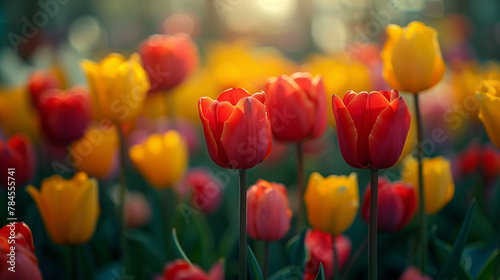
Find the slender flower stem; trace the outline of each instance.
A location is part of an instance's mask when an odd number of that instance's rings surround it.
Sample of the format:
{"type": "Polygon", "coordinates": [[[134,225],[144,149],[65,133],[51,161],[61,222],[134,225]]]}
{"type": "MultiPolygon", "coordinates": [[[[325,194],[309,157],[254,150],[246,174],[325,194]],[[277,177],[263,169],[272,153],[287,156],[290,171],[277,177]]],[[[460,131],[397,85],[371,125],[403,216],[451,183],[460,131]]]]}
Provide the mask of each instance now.
{"type": "Polygon", "coordinates": [[[71,278],[72,280],[76,280],[77,278],[77,260],[76,251],[76,247],[77,246],[73,245],[71,247],[70,245],[71,259],[71,278]]]}
{"type": "Polygon", "coordinates": [[[247,280],[247,238],[246,219],[247,207],[246,196],[247,186],[246,169],[240,169],[239,174],[239,187],[240,185],[239,194],[240,198],[239,203],[239,267],[240,265],[239,278],[241,280],[247,280]]]}
{"type": "Polygon", "coordinates": [[[265,246],[265,250],[264,267],[263,274],[264,280],[268,279],[267,278],[269,263],[269,250],[270,242],[268,241],[264,241],[265,246]]]}
{"type": "Polygon", "coordinates": [[[414,93],[414,99],[416,115],[417,133],[417,145],[418,167],[418,180],[419,184],[418,188],[419,194],[419,205],[420,227],[420,247],[419,251],[420,255],[419,262],[419,267],[422,273],[426,274],[427,243],[427,223],[426,219],[424,195],[423,178],[423,160],[422,139],[423,135],[421,115],[419,103],[419,95],[414,93]]]}
{"type": "Polygon", "coordinates": [[[340,271],[339,270],[338,258],[337,249],[337,245],[335,241],[336,240],[335,235],[332,235],[333,247],[333,262],[334,274],[333,279],[335,280],[339,280],[340,271]]]}
{"type": "Polygon", "coordinates": [[[297,225],[297,230],[296,228],[297,233],[301,233],[300,232],[303,227],[304,222],[303,219],[303,204],[304,182],[304,170],[303,151],[303,147],[302,142],[298,142],[296,148],[297,148],[298,170],[298,179],[297,183],[298,189],[298,202],[297,225]]]}
{"type": "Polygon", "coordinates": [[[119,205],[118,215],[119,217],[119,225],[120,239],[122,254],[122,258],[124,269],[126,268],[126,254],[127,250],[126,245],[126,240],[125,233],[126,235],[125,214],[125,208],[126,184],[126,154],[125,139],[124,135],[123,130],[120,124],[116,124],[117,132],[118,130],[119,140],[120,166],[120,182],[119,205]]]}
{"type": "Polygon", "coordinates": [[[359,258],[365,249],[368,243],[368,238],[366,238],[363,242],[358,248],[349,262],[342,276],[342,278],[343,280],[347,279],[352,268],[359,258]]]}
{"type": "Polygon", "coordinates": [[[378,201],[378,169],[372,168],[371,171],[371,187],[370,204],[369,237],[368,241],[369,263],[369,280],[377,280],[377,235],[378,201]]]}

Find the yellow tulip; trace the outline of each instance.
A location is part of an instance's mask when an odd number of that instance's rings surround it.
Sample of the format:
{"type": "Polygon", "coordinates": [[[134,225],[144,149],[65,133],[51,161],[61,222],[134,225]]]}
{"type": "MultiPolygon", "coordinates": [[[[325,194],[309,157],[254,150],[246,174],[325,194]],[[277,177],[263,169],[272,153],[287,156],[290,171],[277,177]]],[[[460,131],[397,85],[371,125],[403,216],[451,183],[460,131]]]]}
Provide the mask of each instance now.
{"type": "Polygon", "coordinates": [[[145,71],[140,64],[140,59],[137,54],[133,54],[128,61],[122,56],[118,54],[110,54],[104,60],[99,63],[87,60],[83,60],[81,65],[86,75],[90,91],[94,118],[101,118],[105,117],[111,119],[113,122],[120,123],[132,120],[137,116],[141,108],[143,102],[150,87],[150,83],[145,71]]]}
{"type": "Polygon", "coordinates": [[[357,177],[356,173],[352,173],[348,176],[337,176],[333,175],[323,178],[320,174],[315,172],[310,177],[304,199],[306,205],[308,218],[309,222],[313,229],[324,231],[334,235],[338,235],[347,229],[352,223],[359,207],[359,195],[357,177]]]}
{"type": "Polygon", "coordinates": [[[479,109],[475,102],[476,100],[476,91],[482,80],[500,79],[500,65],[495,62],[490,62],[483,66],[479,65],[477,62],[469,62],[459,66],[457,70],[453,71],[453,85],[456,101],[459,106],[463,107],[467,114],[467,119],[469,118],[474,121],[478,121],[478,115],[479,109]]]}
{"type": "MultiPolygon", "coordinates": [[[[423,165],[424,192],[425,204],[425,212],[428,214],[434,214],[440,211],[444,206],[450,202],[453,197],[455,189],[451,170],[450,162],[442,157],[437,157],[433,158],[424,158],[423,165]]],[[[412,156],[408,156],[403,162],[401,178],[403,182],[411,183],[417,195],[417,199],[419,199],[419,195],[418,164],[417,160],[412,156]]]]}
{"type": "Polygon", "coordinates": [[[32,139],[38,139],[38,124],[37,115],[31,104],[29,93],[23,88],[18,87],[16,88],[0,88],[0,124],[1,128],[7,135],[11,136],[17,132],[21,132],[28,133],[32,139]]]}
{"type": "Polygon", "coordinates": [[[83,137],[71,143],[69,149],[69,157],[76,170],[85,172],[89,175],[101,179],[105,178],[109,175],[116,155],[118,151],[119,140],[117,131],[115,126],[105,127],[92,124],[87,129],[83,137]]]}
{"type": "Polygon", "coordinates": [[[77,245],[85,243],[93,236],[100,211],[99,205],[98,188],[98,184],[96,180],[92,178],[88,178],[87,174],[81,172],[76,174],[73,178],[66,180],[57,175],[52,176],[43,180],[40,192],[34,186],[29,186],[27,190],[35,202],[38,208],[46,229],[53,242],[62,245],[77,245]]]}
{"type": "Polygon", "coordinates": [[[421,22],[411,22],[408,26],[404,28],[391,24],[387,26],[386,30],[388,37],[381,54],[383,62],[383,75],[388,84],[395,89],[416,94],[432,87],[440,81],[444,74],[446,67],[442,58],[440,48],[437,39],[437,32],[433,28],[426,26],[421,22]]]}
{"type": "Polygon", "coordinates": [[[482,122],[485,127],[489,137],[492,143],[498,147],[500,147],[500,102],[500,80],[486,80],[482,81],[476,91],[479,102],[479,118],[482,122]]]}
{"type": "Polygon", "coordinates": [[[157,134],[151,135],[144,143],[132,146],[129,152],[130,157],[133,163],[139,171],[146,179],[149,183],[158,188],[162,188],[171,187],[183,174],[188,164],[188,150],[186,142],[178,132],[174,130],[170,130],[163,135],[157,134]]]}

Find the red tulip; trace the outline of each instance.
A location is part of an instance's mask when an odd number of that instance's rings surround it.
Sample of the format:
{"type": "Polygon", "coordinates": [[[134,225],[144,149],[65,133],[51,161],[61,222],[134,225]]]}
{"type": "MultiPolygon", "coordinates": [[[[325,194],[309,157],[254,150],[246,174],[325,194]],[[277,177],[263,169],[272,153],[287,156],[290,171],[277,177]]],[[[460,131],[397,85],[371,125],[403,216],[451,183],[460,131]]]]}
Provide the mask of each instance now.
{"type": "Polygon", "coordinates": [[[486,185],[491,182],[498,176],[500,169],[500,154],[492,145],[480,146],[477,142],[473,142],[467,149],[457,156],[458,170],[460,176],[465,176],[475,172],[480,171],[485,181],[486,185]]]}
{"type": "Polygon", "coordinates": [[[45,92],[41,99],[39,108],[42,131],[49,141],[55,144],[63,145],[67,145],[73,141],[82,137],[90,121],[91,116],[90,101],[89,95],[87,89],[82,87],[75,87],[66,92],[57,89],[53,89],[45,92]]]}
{"type": "Polygon", "coordinates": [[[224,277],[223,261],[220,261],[213,265],[208,274],[205,273],[201,268],[196,265],[190,264],[184,260],[179,259],[173,261],[166,265],[163,276],[163,279],[168,280],[222,280],[224,277]]]}
{"type": "Polygon", "coordinates": [[[259,180],[256,184],[250,187],[247,192],[247,199],[248,203],[247,210],[247,228],[248,234],[251,238],[266,241],[275,241],[281,239],[289,230],[292,216],[292,212],[289,207],[286,188],[283,184],[274,183],[270,183],[264,180],[259,180]]]}
{"type": "Polygon", "coordinates": [[[59,88],[60,86],[59,80],[55,74],[51,72],[35,71],[29,77],[27,82],[32,102],[35,108],[39,108],[40,103],[40,99],[42,95],[46,90],[50,89],[59,88]]]}
{"type": "Polygon", "coordinates": [[[411,266],[412,267],[408,267],[399,278],[399,280],[430,280],[433,279],[429,277],[422,274],[418,269],[418,268],[411,266]]]}
{"type": "Polygon", "coordinates": [[[189,171],[185,179],[178,187],[179,192],[182,197],[187,193],[191,191],[191,203],[194,208],[203,212],[206,214],[210,214],[216,211],[221,205],[223,198],[222,183],[212,176],[206,169],[200,168],[196,168],[189,171]]]}
{"type": "Polygon", "coordinates": [[[9,185],[8,183],[14,181],[7,178],[10,177],[14,178],[15,186],[18,187],[28,183],[33,177],[35,168],[34,153],[31,142],[28,137],[22,134],[13,135],[6,144],[0,140],[0,183],[7,189],[9,185]],[[8,175],[9,168],[14,168],[14,171],[12,175],[8,175]]]}
{"type": "Polygon", "coordinates": [[[269,79],[266,85],[266,90],[267,96],[266,101],[271,121],[273,134],[276,139],[280,141],[296,142],[319,137],[325,130],[327,122],[327,108],[323,83],[320,76],[313,77],[308,73],[295,73],[289,77],[282,75],[277,78],[273,78],[269,79]]]}
{"type": "Polygon", "coordinates": [[[142,42],[138,49],[138,51],[142,59],[144,68],[148,75],[151,85],[150,92],[162,90],[168,90],[178,85],[196,68],[199,62],[198,51],[196,46],[192,41],[189,35],[182,33],[178,33],[172,36],[168,35],[153,35],[142,42]]]}
{"type": "Polygon", "coordinates": [[[205,138],[210,156],[215,163],[224,168],[233,169],[248,169],[263,161],[269,154],[271,150],[272,135],[270,122],[265,105],[265,101],[266,95],[262,92],[251,95],[245,90],[240,88],[233,88],[225,91],[215,100],[208,97],[204,97],[199,100],[199,112],[204,130],[205,138]]]}
{"type": "MultiPolygon", "coordinates": [[[[379,178],[378,191],[378,215],[377,230],[381,232],[394,232],[398,231],[407,225],[411,220],[415,214],[417,208],[416,195],[412,186],[402,182],[397,182],[391,183],[384,177],[379,178]]],[[[363,219],[367,222],[369,221],[370,211],[370,200],[371,188],[369,184],[365,192],[362,205],[361,214],[363,219]]]]}
{"type": "Polygon", "coordinates": [[[11,222],[0,229],[0,279],[11,280],[37,280],[43,278],[39,269],[37,259],[34,253],[35,249],[33,243],[32,235],[29,227],[24,223],[11,222]],[[15,258],[13,260],[11,255],[15,258]]]}
{"type": "Polygon", "coordinates": [[[411,114],[403,98],[399,96],[398,91],[394,90],[390,91],[374,91],[369,93],[365,92],[356,93],[352,91],[348,91],[342,100],[333,94],[333,111],[335,116],[340,149],[344,159],[350,166],[357,168],[389,168],[397,162],[401,154],[410,126],[411,114]]]}
{"type": "MultiPolygon", "coordinates": [[[[334,276],[333,253],[333,239],[331,234],[319,231],[320,230],[313,230],[309,229],[306,234],[305,241],[306,248],[309,252],[309,258],[306,263],[304,276],[304,280],[315,280],[322,262],[326,278],[331,278],[334,276]]],[[[340,270],[345,266],[349,258],[352,246],[350,238],[343,235],[337,235],[335,238],[336,254],[338,261],[338,266],[340,270]]]]}

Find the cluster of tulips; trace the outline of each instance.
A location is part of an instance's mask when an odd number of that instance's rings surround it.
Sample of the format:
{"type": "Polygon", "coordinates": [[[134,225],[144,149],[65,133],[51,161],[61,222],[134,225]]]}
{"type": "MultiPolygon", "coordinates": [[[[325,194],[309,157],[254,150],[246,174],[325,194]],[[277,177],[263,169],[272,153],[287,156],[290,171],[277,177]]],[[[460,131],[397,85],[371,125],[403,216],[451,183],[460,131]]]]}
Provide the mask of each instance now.
{"type": "MultiPolygon", "coordinates": [[[[387,26],[387,40],[382,51],[383,76],[393,91],[327,92],[323,77],[304,72],[269,77],[262,91],[251,94],[243,88],[228,88],[216,98],[200,97],[198,111],[209,156],[220,168],[237,170],[239,177],[239,219],[238,274],[241,279],[266,279],[268,275],[270,242],[282,240],[290,231],[295,216],[297,237],[290,246],[301,264],[300,276],[304,279],[340,279],[341,270],[349,271],[348,262],[351,255],[352,241],[344,232],[351,226],[358,213],[369,226],[367,234],[369,279],[378,279],[378,257],[386,254],[377,250],[377,232],[395,233],[406,227],[418,213],[418,269],[411,265],[399,279],[429,279],[427,274],[443,279],[455,278],[460,260],[451,260],[438,272],[428,270],[428,229],[426,216],[438,213],[452,200],[455,190],[450,161],[443,157],[426,158],[422,149],[423,127],[419,96],[440,82],[446,69],[437,40],[436,31],[420,22],[413,22],[404,28],[394,25],[387,26]],[[360,202],[358,174],[340,175],[313,173],[305,180],[304,159],[305,142],[322,137],[328,125],[328,112],[332,110],[339,148],[345,162],[353,168],[370,170],[370,182],[360,202]],[[261,179],[247,188],[247,171],[264,161],[272,154],[273,140],[293,144],[297,150],[297,201],[290,201],[286,185],[261,179]],[[259,266],[247,241],[247,234],[251,239],[264,241],[266,258],[259,266]],[[417,157],[405,156],[404,148],[417,134],[417,157]],[[379,170],[390,168],[400,164],[400,176],[379,176],[379,170]],[[399,92],[411,93],[415,107],[413,113],[399,92]],[[300,256],[304,248],[310,253],[300,256]]],[[[188,36],[179,34],[174,36],[154,35],[144,41],[128,59],[118,54],[110,54],[99,63],[83,60],[81,66],[86,76],[88,88],[79,86],[62,91],[63,79],[53,72],[37,72],[30,77],[28,84],[32,105],[38,111],[41,131],[48,150],[44,164],[57,174],[42,180],[40,187],[29,185],[27,191],[36,205],[50,239],[56,244],[70,247],[72,251],[92,238],[98,225],[101,209],[99,183],[120,174],[120,183],[115,195],[121,261],[125,272],[130,271],[130,251],[129,228],[147,225],[152,215],[148,200],[139,192],[130,192],[129,162],[157,192],[161,207],[163,250],[176,250],[178,258],[168,260],[162,271],[155,271],[157,279],[198,279],[221,280],[226,275],[223,260],[215,262],[208,273],[192,262],[182,249],[173,226],[174,196],[187,197],[194,208],[206,215],[216,212],[223,201],[222,183],[204,168],[186,172],[193,148],[192,133],[175,114],[184,108],[172,105],[172,93],[199,64],[197,48],[188,36]],[[140,126],[134,122],[143,109],[147,95],[161,96],[165,101],[170,120],[160,129],[150,124],[140,126]],[[171,193],[174,185],[178,193],[171,193]]],[[[6,226],[0,230],[0,279],[43,279],[36,256],[30,225],[18,221],[15,225],[16,273],[10,272],[6,257],[10,249],[10,229],[6,226]]],[[[17,191],[32,181],[35,173],[35,152],[29,136],[23,133],[14,133],[7,142],[0,141],[0,184],[8,189],[9,168],[14,168],[17,191]]],[[[478,114],[493,144],[500,148],[500,113],[496,111],[500,101],[500,80],[484,80],[477,88],[478,114]]],[[[476,148],[462,155],[463,170],[474,170],[482,162],[485,179],[493,180],[500,168],[500,158],[494,150],[476,148]]],[[[78,279],[78,269],[72,266],[70,279],[78,279]]],[[[284,278],[298,272],[285,269],[281,274],[284,278]]]]}

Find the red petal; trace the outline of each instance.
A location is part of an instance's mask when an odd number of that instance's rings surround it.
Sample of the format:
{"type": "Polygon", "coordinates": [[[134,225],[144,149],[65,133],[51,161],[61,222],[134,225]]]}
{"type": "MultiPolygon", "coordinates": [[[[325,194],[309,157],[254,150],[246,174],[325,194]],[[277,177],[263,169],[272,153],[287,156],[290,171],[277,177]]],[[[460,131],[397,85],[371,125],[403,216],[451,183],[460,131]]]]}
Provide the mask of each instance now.
{"type": "Polygon", "coordinates": [[[374,167],[382,169],[390,167],[396,163],[400,156],[408,133],[411,119],[411,115],[404,100],[400,97],[389,104],[391,105],[381,112],[374,125],[369,137],[370,155],[374,167]]]}
{"type": "Polygon", "coordinates": [[[332,105],[334,114],[336,121],[337,132],[338,136],[340,149],[344,159],[350,166],[357,168],[363,167],[358,163],[357,156],[356,146],[358,135],[353,121],[347,109],[342,102],[338,96],[333,95],[332,105]]]}
{"type": "Polygon", "coordinates": [[[230,88],[232,89],[228,89],[221,93],[221,95],[216,99],[221,102],[223,101],[227,101],[231,103],[232,105],[236,105],[240,99],[247,97],[251,96],[250,95],[245,89],[239,88],[230,88]]]}
{"type": "Polygon", "coordinates": [[[348,105],[346,105],[348,111],[354,123],[355,129],[357,133],[356,151],[357,161],[360,166],[366,167],[370,165],[370,158],[368,142],[369,129],[368,128],[369,123],[368,123],[370,111],[367,103],[369,94],[365,92],[360,92],[362,93],[357,94],[348,105]]]}
{"type": "Polygon", "coordinates": [[[409,185],[403,183],[397,182],[394,187],[395,190],[398,194],[404,205],[403,211],[403,216],[399,225],[398,226],[397,230],[401,229],[409,223],[413,217],[416,211],[417,207],[416,197],[415,190],[409,185]]]}
{"type": "Polygon", "coordinates": [[[213,132],[210,124],[211,122],[209,118],[214,119],[216,106],[211,105],[217,102],[215,101],[208,106],[207,98],[201,98],[199,101],[199,113],[200,117],[203,127],[205,139],[207,146],[208,151],[210,156],[215,163],[220,166],[225,168],[225,163],[219,159],[217,143],[213,133],[217,131],[216,130],[213,132]],[[205,107],[205,109],[202,108],[205,107]]]}
{"type": "Polygon", "coordinates": [[[252,167],[261,162],[265,157],[269,148],[270,131],[269,122],[266,112],[266,107],[261,103],[252,98],[244,98],[237,104],[237,108],[224,125],[223,133],[221,138],[221,142],[228,157],[230,168],[241,169],[247,169],[252,167]]]}
{"type": "Polygon", "coordinates": [[[313,81],[314,88],[313,91],[315,95],[314,101],[315,103],[315,112],[316,112],[313,131],[312,130],[311,138],[314,139],[322,135],[326,128],[327,122],[327,107],[326,100],[325,91],[322,79],[319,75],[313,81]]]}

